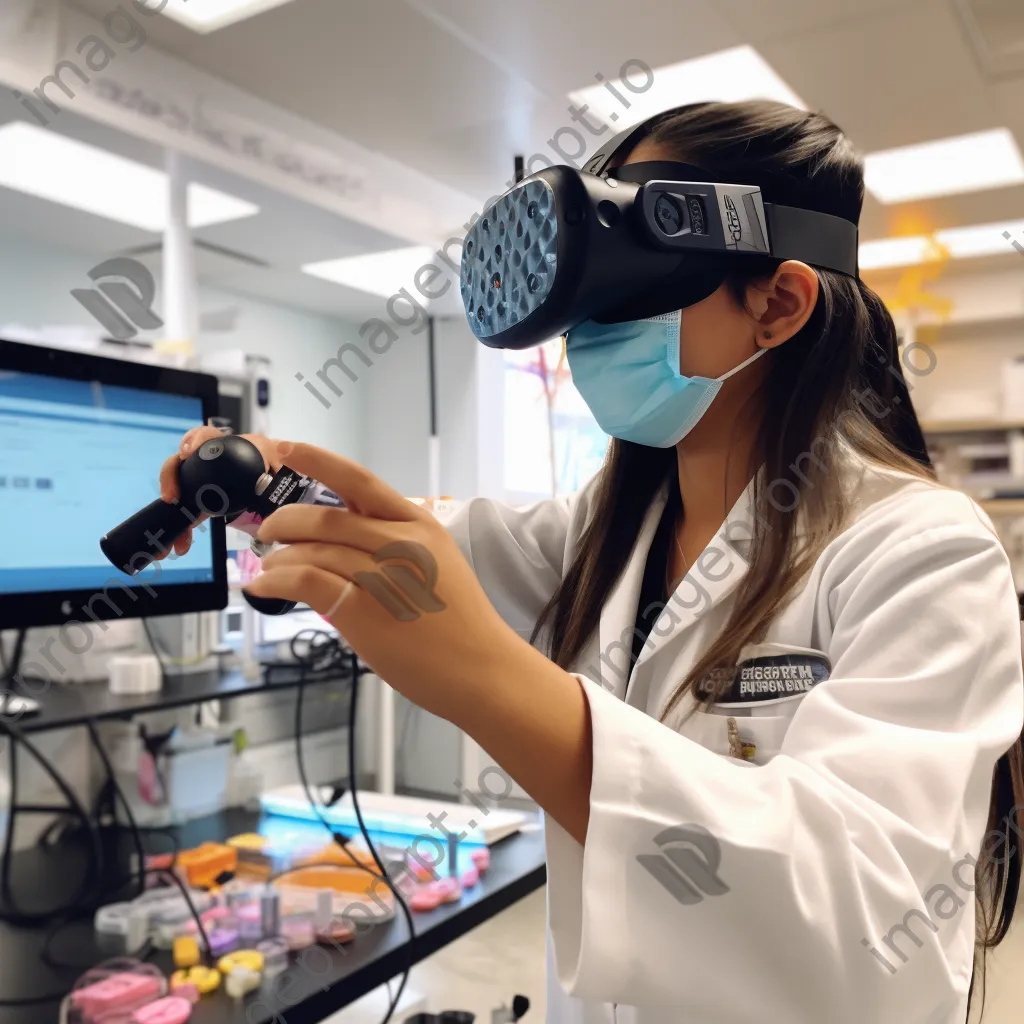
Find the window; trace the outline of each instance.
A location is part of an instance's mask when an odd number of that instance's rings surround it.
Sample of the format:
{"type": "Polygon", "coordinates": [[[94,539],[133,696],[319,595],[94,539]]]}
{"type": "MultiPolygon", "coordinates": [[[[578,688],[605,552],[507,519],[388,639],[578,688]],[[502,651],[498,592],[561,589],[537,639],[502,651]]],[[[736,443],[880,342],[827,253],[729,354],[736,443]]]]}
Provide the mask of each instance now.
{"type": "Polygon", "coordinates": [[[505,351],[505,488],[511,495],[538,498],[575,492],[600,468],[609,440],[596,423],[572,382],[561,338],[534,348],[505,351]]]}

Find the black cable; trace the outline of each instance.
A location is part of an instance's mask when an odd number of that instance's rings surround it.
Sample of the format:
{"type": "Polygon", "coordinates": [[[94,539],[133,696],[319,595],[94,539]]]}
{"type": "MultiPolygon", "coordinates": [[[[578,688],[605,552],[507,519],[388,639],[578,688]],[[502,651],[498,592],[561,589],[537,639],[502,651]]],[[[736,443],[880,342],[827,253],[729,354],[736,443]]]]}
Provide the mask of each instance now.
{"type": "MultiPolygon", "coordinates": [[[[94,876],[98,884],[97,891],[102,892],[105,858],[97,828],[60,773],[19,729],[0,718],[0,725],[8,734],[12,799],[10,821],[0,862],[0,892],[6,904],[15,908],[0,915],[0,919],[14,925],[32,926],[56,921],[58,928],[72,920],[78,914],[94,912],[95,907],[91,902],[85,907],[86,897],[92,892],[94,876]],[[44,810],[80,819],[93,842],[93,855],[90,859],[89,872],[83,881],[81,889],[67,906],[40,913],[27,914],[18,910],[11,895],[10,868],[17,812],[33,813],[44,810]],[[67,809],[18,804],[16,797],[18,776],[17,744],[23,744],[58,786],[70,805],[67,809]]],[[[103,746],[94,722],[90,720],[85,722],[92,743],[106,770],[108,785],[112,788],[115,801],[119,799],[125,811],[135,848],[137,861],[136,870],[130,873],[129,879],[139,883],[138,896],[144,891],[145,853],[141,832],[126,797],[117,782],[112,764],[103,746]]],[[[187,895],[186,899],[201,935],[206,936],[200,919],[187,895]]],[[[60,822],[53,822],[39,839],[43,841],[60,822]]],[[[178,844],[172,835],[166,834],[178,853],[178,844]]]]}
{"type": "Polygon", "coordinates": [[[63,776],[17,726],[0,716],[0,730],[8,735],[11,794],[11,810],[0,868],[0,895],[8,907],[0,913],[0,920],[15,925],[31,926],[52,920],[55,915],[69,912],[81,906],[91,890],[94,881],[102,877],[103,851],[99,836],[90,817],[63,776]],[[59,789],[76,817],[81,821],[91,840],[91,853],[89,869],[78,891],[67,907],[54,909],[44,913],[27,913],[17,910],[10,883],[10,866],[16,820],[17,798],[17,748],[20,744],[28,751],[59,789]]]}
{"type": "MultiPolygon", "coordinates": [[[[90,871],[69,907],[38,914],[26,914],[16,910],[0,915],[0,919],[10,924],[31,926],[51,922],[40,953],[43,962],[56,969],[87,969],[94,964],[65,964],[53,957],[50,946],[61,930],[76,921],[75,912],[83,910],[83,904],[92,887],[93,875],[102,881],[103,849],[92,821],[61,774],[17,728],[0,717],[0,726],[8,735],[11,785],[11,812],[0,865],[0,892],[8,906],[13,905],[9,875],[15,825],[17,773],[17,744],[22,743],[56,784],[72,807],[55,811],[80,818],[94,843],[90,871]]],[[[145,876],[157,875],[171,880],[179,889],[194,921],[201,941],[201,955],[206,963],[212,963],[212,947],[201,917],[183,881],[170,869],[146,868],[142,835],[128,802],[116,779],[113,768],[93,722],[87,719],[86,724],[92,742],[105,768],[115,799],[120,799],[131,829],[138,861],[135,871],[129,872],[129,881],[139,882],[139,896],[145,889],[145,876]]],[[[0,1001],[0,1008],[18,1008],[60,1002],[67,992],[0,1001]]],[[[153,949],[149,939],[133,956],[147,957],[153,949]]],[[[175,850],[175,861],[179,850],[177,840],[169,833],[160,832],[172,840],[175,850]]]]}
{"type": "Polygon", "coordinates": [[[306,773],[302,743],[302,712],[309,655],[315,653],[319,662],[327,660],[336,665],[344,657],[345,651],[338,639],[321,630],[300,631],[290,642],[291,652],[302,667],[297,689],[295,728],[296,758],[301,782],[311,808],[323,827],[351,859],[354,866],[386,884],[401,907],[408,926],[410,935],[406,943],[409,955],[398,990],[392,999],[382,1024],[388,1024],[396,1010],[413,966],[415,930],[411,912],[402,894],[389,876],[365,825],[358,802],[356,782],[355,732],[359,670],[358,658],[354,651],[348,652],[351,678],[351,691],[348,727],[348,780],[353,802],[353,807],[361,833],[379,870],[379,874],[357,860],[348,847],[350,839],[334,829],[323,814],[314,795],[306,773]],[[307,632],[325,637],[317,647],[316,636],[311,638],[309,651],[301,656],[295,647],[299,636],[307,632]]]}
{"type": "Polygon", "coordinates": [[[352,687],[348,728],[349,732],[348,755],[350,783],[353,807],[362,835],[381,873],[382,878],[392,891],[404,914],[409,930],[409,937],[406,943],[408,955],[402,978],[382,1024],[388,1024],[394,1014],[409,978],[414,961],[414,946],[416,935],[412,915],[403,895],[388,875],[364,822],[358,800],[356,778],[356,723],[359,671],[358,655],[351,649],[352,687]]]}
{"type": "Polygon", "coordinates": [[[74,814],[74,812],[63,806],[44,804],[17,804],[19,813],[36,814],[48,814],[61,815],[74,814]]]}
{"type": "Polygon", "coordinates": [[[108,778],[116,799],[120,800],[130,827],[137,854],[137,870],[131,874],[139,881],[139,896],[145,891],[145,877],[150,874],[166,875],[179,887],[192,915],[205,948],[207,957],[212,957],[212,949],[201,918],[185,886],[173,869],[180,847],[175,837],[169,833],[161,831],[163,835],[170,838],[175,848],[171,869],[155,868],[147,870],[141,833],[128,801],[116,778],[112,765],[106,752],[101,743],[94,723],[89,719],[86,724],[94,744],[108,774],[108,778]]]}
{"type": "MultiPolygon", "coordinates": [[[[142,835],[129,803],[116,780],[114,769],[107,753],[101,742],[95,723],[90,719],[86,719],[85,726],[89,733],[92,744],[107,773],[108,783],[112,789],[115,799],[111,802],[116,826],[116,799],[120,800],[128,822],[136,852],[137,863],[136,868],[138,872],[144,872],[146,866],[142,835]]],[[[139,889],[135,896],[141,895],[145,888],[145,878],[140,874],[138,878],[139,889]]]]}
{"type": "Polygon", "coordinates": [[[155,657],[156,657],[160,667],[161,679],[161,686],[166,686],[167,680],[167,672],[165,663],[160,650],[152,634],[146,618],[140,619],[149,644],[155,657]]]}
{"type": "Polygon", "coordinates": [[[174,871],[172,866],[172,869],[155,868],[151,869],[145,869],[140,873],[144,876],[156,875],[168,878],[178,887],[193,918],[201,941],[200,954],[207,964],[212,963],[213,953],[209,938],[200,915],[193,902],[187,888],[182,880],[174,871]]]}

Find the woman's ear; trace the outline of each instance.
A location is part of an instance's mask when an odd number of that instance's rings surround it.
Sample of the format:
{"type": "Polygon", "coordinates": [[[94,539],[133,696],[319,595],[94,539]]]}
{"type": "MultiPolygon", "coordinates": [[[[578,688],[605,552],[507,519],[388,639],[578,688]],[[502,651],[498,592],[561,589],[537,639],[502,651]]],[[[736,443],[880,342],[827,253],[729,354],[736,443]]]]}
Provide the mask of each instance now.
{"type": "Polygon", "coordinates": [[[816,272],[805,263],[789,259],[779,266],[770,279],[750,287],[747,294],[747,307],[754,320],[755,342],[760,348],[774,348],[795,335],[807,322],[816,305],[819,292],[819,282],[816,272]]]}

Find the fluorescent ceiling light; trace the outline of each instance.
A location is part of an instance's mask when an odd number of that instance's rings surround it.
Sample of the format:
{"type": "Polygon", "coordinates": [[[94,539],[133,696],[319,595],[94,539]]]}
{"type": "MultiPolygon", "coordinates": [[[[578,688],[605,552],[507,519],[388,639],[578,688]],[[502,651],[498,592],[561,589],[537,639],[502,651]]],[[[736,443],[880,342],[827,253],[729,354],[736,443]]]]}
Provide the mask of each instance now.
{"type": "Polygon", "coordinates": [[[870,241],[861,244],[859,250],[859,266],[861,270],[881,269],[890,267],[914,265],[925,262],[929,255],[929,239],[924,236],[914,236],[870,241]]]}
{"type": "MultiPolygon", "coordinates": [[[[101,149],[24,122],[11,122],[0,127],[0,186],[11,189],[149,231],[162,231],[168,222],[169,200],[167,175],[163,172],[101,149]]],[[[190,184],[189,189],[190,227],[201,227],[249,216],[258,212],[260,207],[199,184],[190,184]]]]}
{"type": "Polygon", "coordinates": [[[165,6],[160,7],[161,0],[141,0],[144,6],[152,12],[161,13],[195,31],[204,34],[209,33],[287,3],[292,0],[190,0],[162,0],[165,6]]]}
{"type": "Polygon", "coordinates": [[[865,159],[865,181],[867,189],[881,202],[888,204],[984,190],[1024,183],[1024,160],[1013,136],[1008,129],[1002,128],[869,154],[865,159]]]}
{"type": "Polygon", "coordinates": [[[1009,254],[1013,250],[1012,243],[1024,236],[1024,221],[1004,222],[944,230],[936,233],[936,239],[949,250],[954,258],[967,258],[991,255],[1009,254]],[[1012,237],[1007,239],[1006,232],[1012,237]]]}
{"type": "Polygon", "coordinates": [[[301,267],[302,272],[339,284],[388,299],[404,287],[407,291],[414,286],[416,272],[431,262],[434,251],[428,247],[411,247],[306,264],[301,267]]]}
{"type": "Polygon", "coordinates": [[[1024,220],[971,226],[937,231],[932,238],[925,236],[911,236],[876,240],[862,243],[859,252],[859,263],[862,270],[916,265],[937,260],[941,257],[944,248],[954,260],[992,255],[1010,254],[1013,250],[1013,242],[1024,237],[1024,220]]]}
{"type": "Polygon", "coordinates": [[[588,87],[570,94],[569,99],[579,107],[586,103],[592,112],[606,123],[619,129],[629,127],[669,108],[694,102],[715,101],[731,102],[753,99],[774,99],[805,110],[806,105],[753,47],[744,45],[647,71],[639,62],[628,62],[622,68],[625,78],[588,87]]]}

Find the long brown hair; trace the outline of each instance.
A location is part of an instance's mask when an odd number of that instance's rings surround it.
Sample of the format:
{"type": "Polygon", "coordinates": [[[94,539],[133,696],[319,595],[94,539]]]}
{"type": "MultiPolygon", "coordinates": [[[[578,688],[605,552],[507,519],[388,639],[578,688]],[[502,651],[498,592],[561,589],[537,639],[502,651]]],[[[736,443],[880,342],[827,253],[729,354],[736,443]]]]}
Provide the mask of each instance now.
{"type": "MultiPolygon", "coordinates": [[[[820,269],[818,302],[804,329],[772,352],[759,398],[763,414],[759,436],[766,440],[749,469],[754,482],[754,524],[749,568],[738,589],[727,623],[682,683],[665,713],[712,672],[735,666],[741,648],[760,639],[826,545],[842,528],[850,511],[839,468],[845,445],[877,464],[933,480],[934,474],[904,377],[895,325],[882,300],[861,281],[820,269]],[[797,506],[807,525],[798,545],[795,531],[797,506]],[[779,502],[779,492],[797,498],[779,502]]],[[[679,160],[699,166],[722,180],[760,186],[766,201],[807,208],[858,221],[864,196],[863,163],[839,128],[825,117],[771,101],[729,104],[707,103],[678,108],[650,121],[645,137],[679,160]]],[[[534,639],[546,630],[553,661],[570,669],[597,628],[604,602],[625,568],[650,505],[665,483],[678,488],[676,452],[613,439],[596,485],[593,509],[571,566],[537,623],[534,639]]],[[[978,934],[984,978],[984,951],[1003,940],[1012,918],[1020,879],[1020,861],[1009,855],[999,860],[982,856],[977,866],[978,934]]],[[[1010,816],[1024,800],[1021,744],[1019,739],[996,765],[989,827],[1005,832],[1009,849],[1010,816]]],[[[726,282],[735,300],[744,307],[748,285],[770,276],[779,262],[766,259],[746,262],[726,282]]]]}

